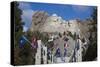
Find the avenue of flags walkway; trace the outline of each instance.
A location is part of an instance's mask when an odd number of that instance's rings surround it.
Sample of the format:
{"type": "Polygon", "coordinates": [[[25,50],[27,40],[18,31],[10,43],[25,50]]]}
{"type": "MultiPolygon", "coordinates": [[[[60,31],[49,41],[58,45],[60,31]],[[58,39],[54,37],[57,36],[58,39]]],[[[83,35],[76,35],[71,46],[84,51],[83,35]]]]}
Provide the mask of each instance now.
{"type": "MultiPolygon", "coordinates": [[[[62,55],[59,48],[57,49],[55,54],[56,60],[54,57],[53,61],[54,60],[56,61],[53,63],[58,63],[62,62],[60,63],[65,62],[76,62],[76,55],[75,57],[76,53],[76,50],[79,50],[79,42],[77,42],[79,41],[75,42],[75,47],[73,51],[72,52],[70,57],[65,57],[66,53],[67,55],[67,51],[68,50],[64,49],[64,55],[62,57],[62,55]],[[73,59],[74,59],[74,60],[73,61],[73,59]]],[[[25,44],[27,41],[29,44],[30,45],[33,47],[38,48],[34,46],[36,45],[33,44],[32,46],[32,43],[25,37],[27,36],[22,35],[19,40],[19,47],[22,48],[25,44]]],[[[50,54],[50,52],[48,48],[47,50],[47,56],[51,55],[50,54]]],[[[37,45],[38,45],[38,44],[37,43],[37,45]]],[[[65,45],[64,44],[64,46],[65,46],[65,45]]]]}

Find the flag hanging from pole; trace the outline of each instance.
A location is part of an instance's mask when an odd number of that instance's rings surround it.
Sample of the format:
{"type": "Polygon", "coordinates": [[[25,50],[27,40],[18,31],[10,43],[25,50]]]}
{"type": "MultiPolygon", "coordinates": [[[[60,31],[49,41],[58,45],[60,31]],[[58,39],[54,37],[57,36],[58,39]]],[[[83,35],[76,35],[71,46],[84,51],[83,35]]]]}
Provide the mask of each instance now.
{"type": "Polygon", "coordinates": [[[31,44],[29,40],[23,35],[22,35],[19,40],[19,47],[22,48],[25,44],[27,41],[30,45],[31,44]]]}
{"type": "Polygon", "coordinates": [[[25,45],[26,41],[22,35],[19,40],[19,47],[21,48],[25,45]]]}

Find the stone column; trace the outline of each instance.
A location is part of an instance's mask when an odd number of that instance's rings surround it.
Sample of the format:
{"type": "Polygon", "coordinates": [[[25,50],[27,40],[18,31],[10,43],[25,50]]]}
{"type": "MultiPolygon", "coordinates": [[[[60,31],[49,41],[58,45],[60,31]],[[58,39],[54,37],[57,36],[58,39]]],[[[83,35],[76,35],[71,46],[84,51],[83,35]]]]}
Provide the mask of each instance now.
{"type": "Polygon", "coordinates": [[[77,62],[81,62],[82,60],[82,43],[80,39],[78,39],[79,45],[79,50],[77,50],[76,55],[76,60],[77,62]]]}
{"type": "Polygon", "coordinates": [[[37,51],[35,58],[35,63],[36,65],[41,64],[41,40],[36,41],[38,42],[38,46],[37,51]]]}
{"type": "Polygon", "coordinates": [[[43,60],[44,64],[47,64],[47,47],[45,46],[43,46],[43,60]]]}

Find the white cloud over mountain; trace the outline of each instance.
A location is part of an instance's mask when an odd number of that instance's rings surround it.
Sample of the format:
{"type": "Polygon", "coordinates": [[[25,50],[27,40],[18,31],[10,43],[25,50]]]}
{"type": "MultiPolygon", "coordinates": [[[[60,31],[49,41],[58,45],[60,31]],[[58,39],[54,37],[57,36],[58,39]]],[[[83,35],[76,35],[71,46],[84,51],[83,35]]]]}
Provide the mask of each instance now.
{"type": "Polygon", "coordinates": [[[31,5],[27,3],[23,2],[20,2],[19,4],[19,8],[23,10],[30,9],[31,9],[31,5]]]}
{"type": "Polygon", "coordinates": [[[31,5],[27,3],[19,3],[19,7],[22,11],[22,17],[21,15],[22,21],[23,22],[26,24],[23,26],[24,31],[27,31],[29,26],[31,25],[32,20],[32,16],[34,13],[35,12],[31,9],[31,5]]]}

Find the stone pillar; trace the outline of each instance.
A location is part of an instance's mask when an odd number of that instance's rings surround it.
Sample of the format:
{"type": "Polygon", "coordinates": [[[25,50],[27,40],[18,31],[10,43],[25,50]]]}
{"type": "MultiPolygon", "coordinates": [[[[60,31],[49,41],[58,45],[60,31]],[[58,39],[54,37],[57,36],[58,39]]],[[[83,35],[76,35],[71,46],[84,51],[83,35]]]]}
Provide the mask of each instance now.
{"type": "Polygon", "coordinates": [[[76,55],[76,60],[77,62],[81,62],[82,60],[82,43],[80,39],[78,39],[79,45],[79,50],[77,50],[76,55]]]}
{"type": "Polygon", "coordinates": [[[53,63],[53,54],[51,54],[51,59],[52,59],[51,63],[53,63]]]}
{"type": "Polygon", "coordinates": [[[36,65],[41,64],[41,40],[36,41],[38,42],[38,46],[37,51],[35,58],[35,63],[36,65]]]}
{"type": "Polygon", "coordinates": [[[43,46],[43,60],[44,64],[47,64],[47,47],[45,46],[43,46]]]}

